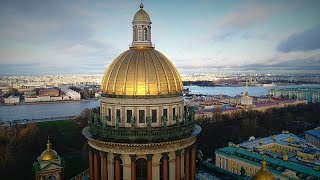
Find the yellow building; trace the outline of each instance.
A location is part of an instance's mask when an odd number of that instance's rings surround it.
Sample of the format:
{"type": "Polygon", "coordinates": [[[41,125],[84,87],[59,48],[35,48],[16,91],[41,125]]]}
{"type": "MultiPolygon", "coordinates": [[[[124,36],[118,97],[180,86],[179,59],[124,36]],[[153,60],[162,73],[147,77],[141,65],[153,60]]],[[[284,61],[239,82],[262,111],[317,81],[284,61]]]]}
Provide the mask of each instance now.
{"type": "Polygon", "coordinates": [[[108,67],[102,79],[101,88],[102,93],[101,97],[100,114],[91,114],[88,127],[83,130],[84,137],[88,138],[90,179],[116,180],[125,179],[148,179],[153,180],[164,179],[194,179],[196,168],[195,143],[196,139],[194,131],[194,112],[189,108],[185,107],[182,95],[183,86],[179,73],[171,61],[153,47],[151,41],[151,19],[141,3],[140,8],[135,14],[132,23],[132,29],[133,39],[130,49],[120,54],[108,67]]]}
{"type": "Polygon", "coordinates": [[[252,177],[266,170],[273,175],[275,179],[281,179],[285,180],[294,179],[307,179],[311,180],[320,178],[320,173],[318,170],[320,166],[319,161],[320,150],[305,142],[306,141],[286,131],[284,131],[280,134],[263,138],[256,139],[253,137],[249,140],[239,144],[228,143],[230,146],[219,149],[214,153],[216,154],[215,165],[218,167],[233,173],[240,175],[242,169],[244,170],[246,175],[252,177]],[[262,169],[260,169],[260,163],[262,160],[262,169]]]}

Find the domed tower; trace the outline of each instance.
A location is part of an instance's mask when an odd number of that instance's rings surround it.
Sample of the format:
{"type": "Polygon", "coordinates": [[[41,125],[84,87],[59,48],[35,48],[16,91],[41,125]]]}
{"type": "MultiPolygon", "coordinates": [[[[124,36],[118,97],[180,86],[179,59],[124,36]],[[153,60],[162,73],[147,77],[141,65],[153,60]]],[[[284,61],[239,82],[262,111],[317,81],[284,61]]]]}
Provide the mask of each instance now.
{"type": "Polygon", "coordinates": [[[47,145],[47,149],[41,153],[41,154],[37,159],[37,163],[36,161],[33,165],[36,173],[36,180],[46,179],[47,180],[62,180],[63,178],[63,166],[61,157],[58,154],[58,153],[51,148],[51,144],[48,137],[47,145]]]}
{"type": "Polygon", "coordinates": [[[89,159],[90,179],[116,180],[125,179],[147,179],[151,180],[168,179],[194,179],[196,168],[196,151],[195,147],[196,135],[200,130],[194,126],[194,110],[185,106],[182,95],[183,85],[178,71],[171,61],[153,47],[151,41],[151,21],[141,2],[140,9],[135,14],[132,22],[133,38],[131,47],[126,51],[120,54],[108,67],[102,79],[101,88],[102,95],[99,114],[92,112],[89,121],[89,126],[84,129],[83,133],[88,140],[89,147],[89,159]]]}
{"type": "Polygon", "coordinates": [[[268,171],[267,170],[266,165],[266,161],[263,159],[260,171],[258,171],[255,175],[253,179],[256,180],[273,180],[275,179],[273,175],[273,174],[268,171]]]}

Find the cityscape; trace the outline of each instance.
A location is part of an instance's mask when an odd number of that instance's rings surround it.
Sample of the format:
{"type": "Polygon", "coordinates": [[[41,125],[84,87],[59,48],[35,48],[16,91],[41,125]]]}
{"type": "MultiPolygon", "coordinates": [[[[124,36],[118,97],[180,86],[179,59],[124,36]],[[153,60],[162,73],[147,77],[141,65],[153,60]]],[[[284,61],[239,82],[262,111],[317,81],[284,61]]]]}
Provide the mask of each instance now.
{"type": "Polygon", "coordinates": [[[200,0],[187,2],[115,1],[111,0],[86,2],[43,1],[31,0],[29,2],[9,1],[0,3],[0,21],[4,26],[0,28],[0,139],[0,179],[73,180],[207,180],[229,179],[262,180],[320,179],[320,48],[318,10],[320,3],[312,0],[302,1],[210,1],[200,0]]]}

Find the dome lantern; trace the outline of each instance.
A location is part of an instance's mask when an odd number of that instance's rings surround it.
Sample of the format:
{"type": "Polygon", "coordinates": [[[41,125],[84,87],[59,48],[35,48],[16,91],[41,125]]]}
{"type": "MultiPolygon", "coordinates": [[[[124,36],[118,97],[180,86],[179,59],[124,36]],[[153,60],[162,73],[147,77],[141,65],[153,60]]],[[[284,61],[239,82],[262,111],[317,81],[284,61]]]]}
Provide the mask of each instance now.
{"type": "Polygon", "coordinates": [[[131,48],[147,48],[145,47],[154,48],[152,47],[151,36],[151,26],[152,22],[151,22],[149,14],[143,9],[144,7],[143,3],[141,2],[140,6],[139,4],[140,9],[135,14],[133,18],[132,25],[133,34],[133,38],[131,48]]]}

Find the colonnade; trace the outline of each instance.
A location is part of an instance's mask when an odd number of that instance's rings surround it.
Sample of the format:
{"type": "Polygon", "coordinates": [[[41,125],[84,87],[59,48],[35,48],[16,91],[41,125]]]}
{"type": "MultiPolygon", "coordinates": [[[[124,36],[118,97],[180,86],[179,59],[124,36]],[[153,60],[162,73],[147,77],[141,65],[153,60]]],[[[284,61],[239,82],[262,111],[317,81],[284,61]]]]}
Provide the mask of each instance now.
{"type": "MultiPolygon", "coordinates": [[[[160,173],[163,180],[171,180],[175,179],[178,180],[182,179],[189,180],[194,180],[196,171],[196,149],[194,144],[192,146],[172,152],[167,152],[159,154],[147,154],[143,157],[145,157],[147,163],[146,168],[147,171],[145,179],[150,180],[155,180],[160,179],[160,173]],[[160,157],[160,159],[154,159],[154,156],[160,157]]],[[[133,154],[129,154],[129,160],[127,163],[123,163],[124,156],[128,156],[114,153],[99,151],[95,149],[90,147],[89,150],[89,166],[90,180],[122,180],[120,179],[134,180],[137,178],[136,165],[137,155],[133,154]]]]}

